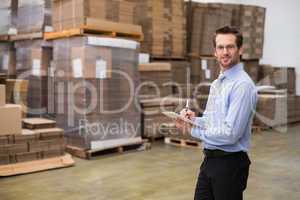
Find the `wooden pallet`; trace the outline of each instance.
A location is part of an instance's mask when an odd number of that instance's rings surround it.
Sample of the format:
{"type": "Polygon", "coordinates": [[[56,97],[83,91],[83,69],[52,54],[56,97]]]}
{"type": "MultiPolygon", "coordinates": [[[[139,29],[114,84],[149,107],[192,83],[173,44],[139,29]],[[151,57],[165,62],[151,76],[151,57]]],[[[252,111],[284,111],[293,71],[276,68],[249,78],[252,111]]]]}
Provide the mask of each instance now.
{"type": "Polygon", "coordinates": [[[168,144],[181,147],[185,147],[198,148],[202,148],[202,146],[201,142],[190,140],[183,139],[170,137],[165,137],[165,143],[168,144]]]}
{"type": "Polygon", "coordinates": [[[66,146],[66,151],[71,154],[77,157],[84,159],[91,159],[94,157],[104,155],[109,155],[119,153],[119,154],[122,153],[133,151],[138,151],[147,150],[151,148],[151,143],[150,143],[145,139],[140,142],[133,143],[122,145],[117,146],[115,147],[111,147],[98,149],[88,150],[81,148],[69,145],[66,146]]]}
{"type": "Polygon", "coordinates": [[[5,165],[0,165],[0,177],[12,176],[17,175],[30,173],[48,170],[53,169],[69,167],[73,166],[74,164],[75,163],[70,154],[66,154],[63,156],[46,159],[31,161],[5,165]]]}
{"type": "Polygon", "coordinates": [[[32,129],[40,129],[51,128],[55,128],[56,126],[56,121],[42,118],[26,118],[22,120],[23,124],[24,129],[25,128],[32,129]]]}
{"type": "Polygon", "coordinates": [[[258,126],[252,126],[252,133],[257,134],[261,134],[262,132],[262,127],[258,126]]]}
{"type": "Polygon", "coordinates": [[[152,143],[158,141],[164,140],[164,136],[160,135],[158,136],[144,136],[144,138],[148,140],[148,141],[152,143]]]}
{"type": "Polygon", "coordinates": [[[85,18],[83,24],[75,28],[68,29],[61,31],[48,32],[44,34],[44,39],[49,40],[50,40],[75,36],[89,35],[93,35],[111,37],[119,37],[128,39],[132,39],[136,40],[141,41],[143,40],[143,36],[142,27],[138,25],[120,23],[104,20],[92,18],[85,18]]]}
{"type": "Polygon", "coordinates": [[[8,35],[0,35],[0,40],[1,42],[10,41],[10,36],[8,35]]]}
{"type": "Polygon", "coordinates": [[[23,34],[11,35],[10,37],[10,41],[26,40],[41,39],[44,37],[44,33],[42,32],[36,32],[34,33],[27,33],[23,34]]]}
{"type": "Polygon", "coordinates": [[[186,60],[186,57],[174,56],[167,56],[155,55],[151,55],[151,56],[150,60],[153,61],[162,61],[160,60],[167,61],[182,61],[186,60]]]}
{"type": "Polygon", "coordinates": [[[75,28],[66,30],[58,32],[53,32],[45,33],[44,35],[44,39],[47,40],[51,40],[55,39],[71,37],[75,36],[92,35],[102,36],[115,38],[118,37],[123,38],[136,40],[141,42],[142,38],[140,35],[138,35],[127,33],[118,32],[102,30],[96,28],[85,26],[87,27],[75,28]]]}

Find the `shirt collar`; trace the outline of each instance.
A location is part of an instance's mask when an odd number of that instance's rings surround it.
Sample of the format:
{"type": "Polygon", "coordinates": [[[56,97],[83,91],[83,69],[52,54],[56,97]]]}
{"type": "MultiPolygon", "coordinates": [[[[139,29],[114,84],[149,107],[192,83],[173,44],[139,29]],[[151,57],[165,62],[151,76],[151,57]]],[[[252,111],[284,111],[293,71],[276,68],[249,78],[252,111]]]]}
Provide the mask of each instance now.
{"type": "Polygon", "coordinates": [[[223,73],[220,73],[219,77],[222,79],[226,78],[231,79],[234,77],[237,72],[243,70],[243,63],[239,63],[235,65],[229,69],[224,71],[223,73]]]}

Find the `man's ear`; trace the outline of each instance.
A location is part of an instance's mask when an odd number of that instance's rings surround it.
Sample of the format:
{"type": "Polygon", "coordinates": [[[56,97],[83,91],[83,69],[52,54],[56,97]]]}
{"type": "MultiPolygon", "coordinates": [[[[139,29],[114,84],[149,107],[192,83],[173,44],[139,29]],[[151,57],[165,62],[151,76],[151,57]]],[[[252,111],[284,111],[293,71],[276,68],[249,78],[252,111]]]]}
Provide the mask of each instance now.
{"type": "Polygon", "coordinates": [[[214,56],[217,57],[216,48],[214,46],[214,56]]]}
{"type": "Polygon", "coordinates": [[[239,49],[239,55],[241,56],[242,55],[244,50],[243,46],[242,45],[239,49]]]}

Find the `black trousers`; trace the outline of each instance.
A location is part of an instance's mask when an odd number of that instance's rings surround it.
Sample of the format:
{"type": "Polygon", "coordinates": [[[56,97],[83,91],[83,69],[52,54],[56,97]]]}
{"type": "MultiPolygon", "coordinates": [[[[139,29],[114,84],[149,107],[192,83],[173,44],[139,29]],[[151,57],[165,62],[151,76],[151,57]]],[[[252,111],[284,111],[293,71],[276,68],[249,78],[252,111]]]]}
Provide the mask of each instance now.
{"type": "Polygon", "coordinates": [[[243,200],[243,191],[246,189],[250,163],[251,163],[248,156],[246,152],[240,152],[235,154],[227,155],[223,156],[211,157],[206,156],[202,164],[201,163],[200,171],[196,187],[194,200],[243,200]]]}

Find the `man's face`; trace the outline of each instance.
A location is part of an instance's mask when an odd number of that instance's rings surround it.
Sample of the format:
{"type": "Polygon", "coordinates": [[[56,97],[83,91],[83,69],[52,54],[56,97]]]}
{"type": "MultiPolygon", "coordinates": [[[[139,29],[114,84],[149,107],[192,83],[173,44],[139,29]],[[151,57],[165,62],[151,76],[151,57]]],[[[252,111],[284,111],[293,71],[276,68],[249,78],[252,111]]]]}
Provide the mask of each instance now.
{"type": "Polygon", "coordinates": [[[242,53],[242,48],[238,49],[237,45],[236,44],[236,36],[232,34],[218,34],[216,37],[215,57],[223,69],[224,70],[225,70],[233,66],[239,62],[240,62],[240,56],[242,53]]]}

